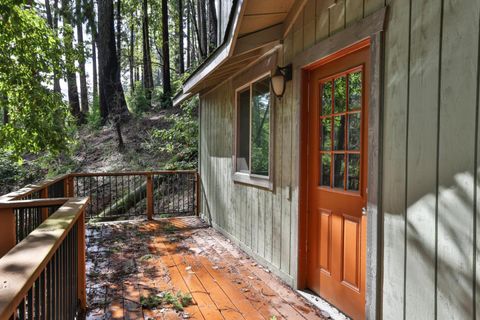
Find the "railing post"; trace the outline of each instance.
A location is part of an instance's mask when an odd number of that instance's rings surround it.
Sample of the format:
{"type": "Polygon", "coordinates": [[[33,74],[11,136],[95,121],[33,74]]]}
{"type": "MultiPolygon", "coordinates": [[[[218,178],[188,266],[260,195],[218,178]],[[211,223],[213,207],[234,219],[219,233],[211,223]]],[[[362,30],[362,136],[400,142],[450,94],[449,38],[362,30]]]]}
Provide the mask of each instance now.
{"type": "Polygon", "coordinates": [[[68,175],[64,180],[64,193],[65,197],[74,197],[74,177],[70,175],[68,175]]]}
{"type": "Polygon", "coordinates": [[[0,258],[2,257],[16,245],[16,219],[13,208],[0,208],[0,258]]]}
{"type": "Polygon", "coordinates": [[[195,212],[196,216],[199,216],[199,212],[200,196],[199,198],[200,192],[200,177],[198,172],[195,172],[195,212]]]}
{"type": "MultiPolygon", "coordinates": [[[[46,208],[41,208],[41,212],[42,222],[45,221],[48,217],[49,209],[45,207],[46,208]]],[[[43,199],[45,199],[49,197],[48,192],[48,187],[44,187],[40,192],[40,197],[43,199]]]]}
{"type": "Polygon", "coordinates": [[[77,266],[78,274],[78,281],[77,286],[79,303],[83,314],[85,314],[86,308],[86,255],[85,232],[85,212],[83,209],[81,214],[77,221],[78,225],[78,236],[77,240],[78,250],[78,268],[77,266]]]}
{"type": "Polygon", "coordinates": [[[147,219],[149,220],[153,220],[154,207],[153,192],[153,181],[152,174],[147,174],[147,184],[146,188],[147,202],[147,219]]]}

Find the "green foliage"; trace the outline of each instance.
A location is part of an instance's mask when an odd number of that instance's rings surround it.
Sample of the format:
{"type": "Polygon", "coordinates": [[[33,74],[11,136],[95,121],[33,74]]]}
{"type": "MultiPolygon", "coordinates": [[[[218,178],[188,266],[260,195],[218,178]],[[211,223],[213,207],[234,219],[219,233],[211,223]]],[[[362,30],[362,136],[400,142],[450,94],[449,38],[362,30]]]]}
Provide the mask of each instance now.
{"type": "Polygon", "coordinates": [[[172,115],[168,117],[172,124],[171,128],[165,129],[153,129],[150,133],[147,141],[144,145],[144,148],[169,154],[171,157],[165,168],[170,170],[187,169],[194,169],[197,165],[198,143],[198,121],[196,117],[196,112],[198,105],[198,98],[194,97],[181,107],[181,113],[172,115]]]}
{"type": "Polygon", "coordinates": [[[168,291],[158,295],[151,294],[147,297],[141,296],[140,301],[142,307],[150,309],[155,308],[163,304],[167,305],[171,305],[176,311],[183,311],[185,306],[186,307],[192,304],[193,300],[192,296],[189,293],[185,294],[180,291],[175,295],[172,292],[168,291]]]}
{"type": "MultiPolygon", "coordinates": [[[[22,168],[20,164],[11,157],[11,154],[3,152],[0,152],[0,179],[2,183],[6,186],[16,183],[17,179],[18,181],[22,175],[22,168]]],[[[3,193],[5,191],[3,187],[2,189],[3,193]]]]}
{"type": "Polygon", "coordinates": [[[61,96],[52,92],[49,88],[52,84],[54,72],[58,75],[62,73],[62,44],[45,22],[34,9],[26,8],[25,1],[17,0],[0,0],[0,107],[8,110],[9,122],[0,127],[0,148],[19,160],[26,153],[48,152],[53,154],[57,154],[67,149],[72,140],[73,130],[73,123],[68,108],[64,103],[61,96]]]}
{"type": "Polygon", "coordinates": [[[251,159],[252,165],[251,172],[255,174],[264,175],[269,175],[269,158],[270,154],[269,150],[270,138],[270,88],[269,79],[265,79],[258,82],[254,83],[252,87],[253,91],[252,97],[253,101],[252,108],[252,133],[251,146],[252,154],[251,159]]]}
{"type": "Polygon", "coordinates": [[[127,97],[127,104],[128,108],[131,113],[136,115],[140,115],[147,111],[149,111],[148,110],[150,106],[147,98],[146,99],[146,94],[141,82],[137,81],[135,84],[135,89],[133,92],[129,92],[128,96],[127,97]]]}
{"type": "Polygon", "coordinates": [[[150,295],[147,297],[141,296],[140,299],[140,303],[142,306],[142,307],[150,309],[154,308],[158,306],[162,303],[162,299],[160,296],[156,295],[150,295]]]}
{"type": "Polygon", "coordinates": [[[102,124],[102,120],[100,112],[99,100],[99,96],[94,96],[92,104],[87,115],[87,125],[92,129],[97,130],[101,128],[102,124]]]}

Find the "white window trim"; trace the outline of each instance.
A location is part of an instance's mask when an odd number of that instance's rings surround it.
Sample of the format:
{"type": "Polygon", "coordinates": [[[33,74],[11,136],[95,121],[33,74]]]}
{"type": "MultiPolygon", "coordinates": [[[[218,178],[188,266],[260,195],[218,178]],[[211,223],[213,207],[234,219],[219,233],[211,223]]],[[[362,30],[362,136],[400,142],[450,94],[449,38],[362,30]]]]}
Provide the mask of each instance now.
{"type": "MultiPolygon", "coordinates": [[[[234,144],[232,160],[233,162],[232,169],[233,167],[232,178],[234,182],[258,187],[270,190],[273,190],[274,160],[274,122],[274,114],[275,96],[270,88],[270,109],[269,113],[270,121],[269,150],[269,169],[268,176],[264,176],[250,173],[237,171],[237,150],[239,136],[238,133],[238,113],[239,109],[238,100],[238,94],[248,88],[250,91],[250,108],[249,139],[251,139],[252,121],[252,84],[267,77],[271,77],[271,72],[269,71],[249,81],[236,89],[234,98],[235,102],[234,119],[234,144]]],[[[251,169],[252,144],[250,140],[249,149],[249,171],[251,169]]]]}

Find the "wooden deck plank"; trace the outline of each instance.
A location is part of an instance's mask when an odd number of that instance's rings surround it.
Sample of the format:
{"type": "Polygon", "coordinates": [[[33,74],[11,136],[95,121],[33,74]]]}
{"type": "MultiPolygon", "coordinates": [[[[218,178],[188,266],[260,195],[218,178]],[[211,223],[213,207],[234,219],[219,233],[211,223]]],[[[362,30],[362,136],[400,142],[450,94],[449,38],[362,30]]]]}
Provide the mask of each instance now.
{"type": "MultiPolygon", "coordinates": [[[[245,287],[249,288],[249,291],[243,291],[247,294],[250,290],[257,295],[263,297],[269,304],[267,309],[269,313],[277,312],[286,319],[306,319],[303,313],[309,309],[301,310],[296,310],[291,304],[294,302],[286,300],[279,296],[277,292],[266,284],[272,280],[270,274],[270,279],[265,279],[266,281],[261,280],[258,276],[263,270],[258,267],[254,270],[250,269],[252,262],[256,267],[257,263],[249,259],[249,261],[242,263],[238,263],[239,256],[236,260],[227,258],[232,250],[228,250],[224,247],[223,251],[217,251],[223,258],[223,263],[230,263],[230,266],[237,268],[241,272],[241,276],[236,279],[236,283],[243,289],[245,287]],[[236,261],[235,265],[230,261],[236,261]]],[[[216,243],[217,245],[222,246],[223,240],[209,235],[216,243]]],[[[282,289],[279,285],[276,289],[282,289]]],[[[273,315],[271,313],[269,317],[273,315]]]]}
{"type": "Polygon", "coordinates": [[[184,256],[176,255],[171,256],[177,267],[179,271],[190,291],[192,295],[195,299],[200,310],[205,318],[210,320],[219,319],[224,319],[224,318],[219,309],[208,293],[202,285],[194,273],[190,269],[192,268],[185,261],[184,256]]]}
{"type": "Polygon", "coordinates": [[[223,246],[228,253],[235,256],[239,265],[244,266],[252,274],[256,276],[261,284],[266,286],[279,297],[286,303],[290,305],[306,319],[319,319],[318,310],[310,306],[306,307],[299,304],[299,295],[278,281],[272,281],[272,275],[263,268],[259,267],[255,267],[250,263],[245,263],[239,253],[237,248],[230,243],[221,238],[218,234],[209,234],[215,239],[219,245],[223,246]]]}
{"type": "Polygon", "coordinates": [[[230,299],[221,288],[225,283],[220,279],[214,279],[208,272],[205,268],[203,264],[199,261],[198,257],[193,257],[189,255],[184,256],[186,264],[191,265],[192,270],[202,284],[205,289],[209,294],[211,298],[215,303],[222,314],[226,319],[230,319],[234,320],[239,319],[245,319],[242,314],[235,306],[230,299]]]}
{"type": "Polygon", "coordinates": [[[207,319],[270,320],[274,315],[277,320],[286,319],[323,319],[311,312],[312,307],[302,298],[276,278],[266,272],[242,251],[230,243],[221,235],[197,218],[175,218],[147,222],[141,221],[104,224],[95,234],[91,233],[88,240],[92,248],[88,256],[90,266],[88,278],[89,298],[94,302],[87,319],[140,319],[144,318],[159,319],[182,319],[185,315],[191,319],[207,319]],[[185,308],[185,313],[177,312],[169,305],[161,305],[150,310],[140,307],[140,297],[169,291],[175,294],[180,291],[192,294],[193,304],[185,308]],[[105,292],[100,288],[108,288],[105,292]]]}

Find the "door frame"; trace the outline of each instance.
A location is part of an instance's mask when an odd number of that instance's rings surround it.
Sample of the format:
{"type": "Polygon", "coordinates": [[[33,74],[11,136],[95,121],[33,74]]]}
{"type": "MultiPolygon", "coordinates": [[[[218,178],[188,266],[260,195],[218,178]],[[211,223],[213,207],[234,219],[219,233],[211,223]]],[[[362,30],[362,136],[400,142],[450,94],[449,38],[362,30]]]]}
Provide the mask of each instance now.
{"type": "Polygon", "coordinates": [[[298,166],[299,206],[297,250],[298,256],[296,286],[299,290],[306,288],[307,264],[307,217],[308,197],[307,164],[309,89],[309,72],[318,66],[348,54],[365,46],[369,46],[371,59],[368,125],[368,168],[367,199],[368,217],[367,221],[366,302],[365,311],[366,319],[382,319],[383,243],[383,218],[381,202],[382,128],[384,53],[384,29],[387,11],[386,6],[332,36],[320,42],[297,55],[293,60],[293,89],[294,95],[293,104],[299,106],[297,117],[299,125],[298,158],[298,166]]]}

